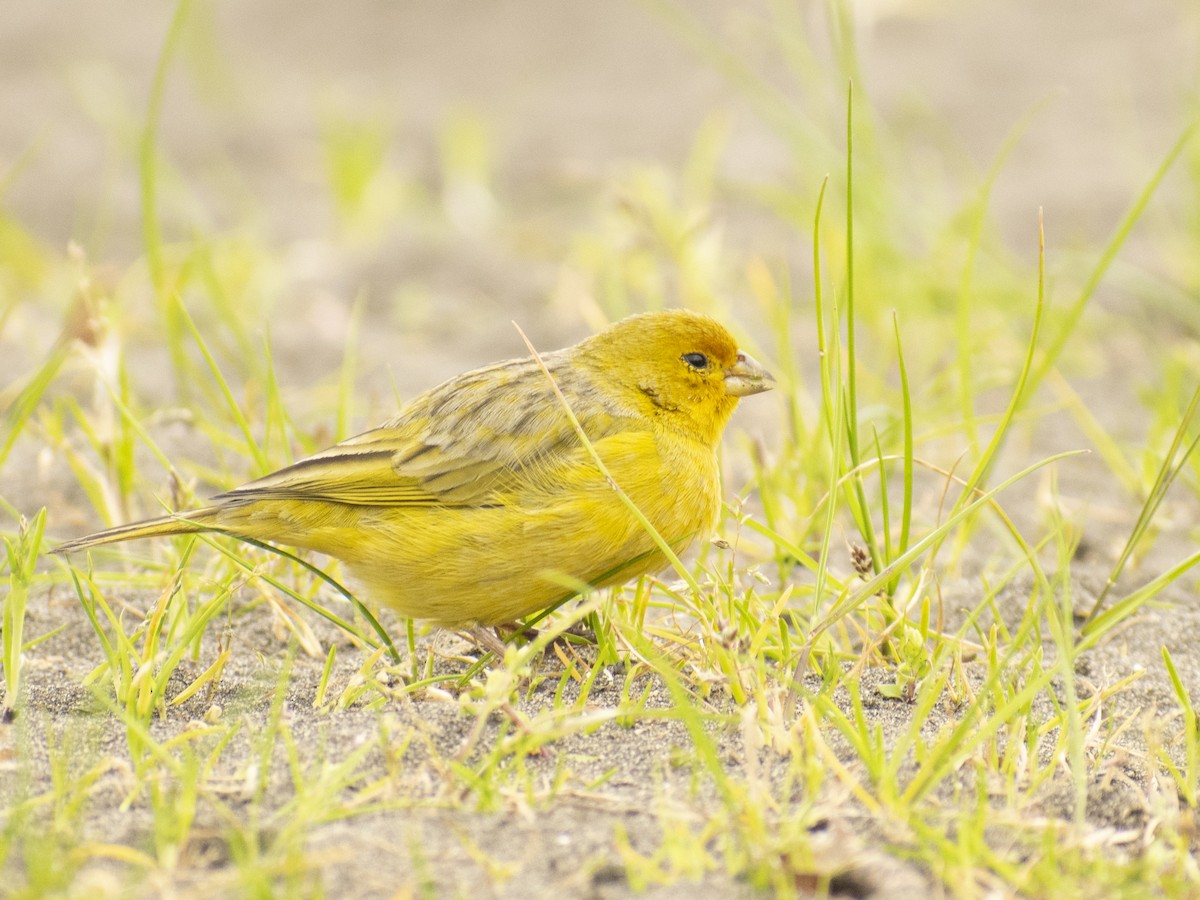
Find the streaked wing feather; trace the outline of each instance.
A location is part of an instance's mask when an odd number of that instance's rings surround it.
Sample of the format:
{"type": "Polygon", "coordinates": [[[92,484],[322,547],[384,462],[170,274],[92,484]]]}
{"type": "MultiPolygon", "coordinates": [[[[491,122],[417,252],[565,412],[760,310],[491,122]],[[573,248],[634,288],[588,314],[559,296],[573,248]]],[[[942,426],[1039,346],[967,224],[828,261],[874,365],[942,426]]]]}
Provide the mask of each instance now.
{"type": "MultiPolygon", "coordinates": [[[[514,360],[466,373],[413,399],[396,419],[216,498],[228,502],[268,499],[320,500],[365,506],[478,505],[523,472],[553,465],[555,459],[579,445],[576,433],[539,366],[533,360],[514,360]]],[[[590,439],[596,440],[629,427],[632,411],[616,407],[591,381],[567,365],[561,353],[544,357],[590,439]]]]}
{"type": "Polygon", "coordinates": [[[213,500],[225,502],[245,502],[261,500],[323,500],[363,506],[431,505],[438,502],[436,496],[424,490],[416,479],[399,477],[390,463],[392,454],[385,451],[354,452],[349,450],[335,453],[342,444],[281,470],[220,495],[213,500]]]}

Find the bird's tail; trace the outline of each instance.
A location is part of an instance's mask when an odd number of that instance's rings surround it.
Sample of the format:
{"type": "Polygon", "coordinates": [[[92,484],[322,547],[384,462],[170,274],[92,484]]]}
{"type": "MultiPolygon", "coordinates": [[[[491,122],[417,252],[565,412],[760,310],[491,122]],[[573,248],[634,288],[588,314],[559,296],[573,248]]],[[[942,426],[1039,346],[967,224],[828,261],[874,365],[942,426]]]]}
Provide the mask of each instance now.
{"type": "Polygon", "coordinates": [[[53,553],[63,555],[96,546],[144,538],[188,534],[219,528],[216,514],[219,507],[211,506],[114,527],[68,541],[53,549],[53,553]]]}

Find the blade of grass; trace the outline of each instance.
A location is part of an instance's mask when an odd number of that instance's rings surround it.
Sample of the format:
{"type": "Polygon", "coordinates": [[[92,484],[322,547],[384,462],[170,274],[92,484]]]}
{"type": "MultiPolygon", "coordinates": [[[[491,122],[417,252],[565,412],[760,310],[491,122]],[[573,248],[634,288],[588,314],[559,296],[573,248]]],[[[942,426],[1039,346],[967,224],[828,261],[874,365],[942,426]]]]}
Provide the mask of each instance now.
{"type": "MultiPolygon", "coordinates": [[[[1031,391],[1030,376],[1045,313],[1045,241],[1042,214],[1039,208],[1038,225],[1038,240],[1039,252],[1036,306],[1026,356],[1009,400],[992,437],[968,478],[952,510],[952,518],[968,500],[977,488],[984,483],[1015,419],[1018,411],[1031,391]]],[[[941,545],[939,541],[931,553],[931,557],[936,555],[941,545]]]]}
{"type": "MultiPolygon", "coordinates": [[[[1060,540],[1057,564],[1058,578],[1057,603],[1047,604],[1047,621],[1056,652],[1055,665],[1049,667],[1058,669],[1063,698],[1062,729],[1066,736],[1068,764],[1072,778],[1075,796],[1072,821],[1077,833],[1081,836],[1086,825],[1088,775],[1084,747],[1084,734],[1076,686],[1074,617],[1070,573],[1076,544],[1069,540],[1060,540]]],[[[1053,534],[1063,535],[1066,529],[1058,504],[1051,506],[1053,534]]],[[[1057,486],[1052,483],[1051,494],[1057,497],[1057,486]]]]}
{"type": "Polygon", "coordinates": [[[349,431],[348,420],[354,409],[354,392],[355,376],[358,366],[358,337],[365,307],[365,294],[360,293],[352,306],[347,326],[344,355],[338,383],[338,398],[334,439],[339,442],[347,437],[349,431]]]}
{"type": "Polygon", "coordinates": [[[59,340],[53,347],[40,367],[29,379],[4,412],[4,437],[0,445],[0,467],[6,461],[17,439],[40,402],[46,390],[57,375],[63,363],[69,354],[69,344],[59,340]]]}
{"type": "MultiPolygon", "coordinates": [[[[182,41],[185,26],[190,14],[192,0],[179,0],[164,39],[153,77],[146,118],[139,147],[139,174],[143,228],[143,238],[151,281],[162,313],[175,371],[181,374],[187,371],[187,361],[182,351],[180,323],[177,314],[177,305],[169,302],[166,270],[163,258],[163,241],[157,206],[157,168],[158,158],[157,133],[165,97],[168,72],[182,41]]],[[[186,391],[187,378],[181,378],[180,387],[186,391]]]]}
{"type": "MultiPolygon", "coordinates": [[[[351,603],[375,631],[395,662],[399,662],[401,658],[390,636],[369,609],[346,588],[322,570],[300,557],[280,547],[220,529],[211,530],[279,556],[299,565],[315,576],[329,585],[351,603]]],[[[374,648],[379,646],[351,624],[340,618],[325,607],[298,594],[270,576],[255,572],[255,567],[219,543],[203,534],[199,536],[236,564],[260,577],[274,588],[306,606],[341,629],[374,648]]]]}
{"type": "Polygon", "coordinates": [[[1136,497],[1143,493],[1142,480],[1113,435],[1104,425],[1100,423],[1071,384],[1059,372],[1055,371],[1049,375],[1049,386],[1060,402],[1071,414],[1082,432],[1123,488],[1131,495],[1136,497]]]}
{"type": "Polygon", "coordinates": [[[43,507],[30,522],[21,518],[16,540],[4,539],[9,571],[9,593],[3,604],[2,660],[5,691],[2,720],[15,712],[20,700],[23,634],[27,600],[41,546],[47,510],[43,507]]]}
{"type": "Polygon", "coordinates": [[[1085,618],[1085,622],[1094,619],[1142,538],[1148,530],[1159,507],[1173,483],[1200,441],[1200,437],[1193,439],[1184,450],[1176,463],[1175,459],[1183,442],[1191,428],[1192,422],[1200,405],[1200,386],[1194,393],[1176,431],[1149,493],[1132,530],[1105,584],[1085,618]]]}
{"type": "Polygon", "coordinates": [[[1173,690],[1181,708],[1184,723],[1185,761],[1183,773],[1173,772],[1179,790],[1189,807],[1195,808],[1198,800],[1198,778],[1200,778],[1200,742],[1198,738],[1197,715],[1189,693],[1184,686],[1168,649],[1163,645],[1161,652],[1173,690]]]}
{"type": "MultiPolygon", "coordinates": [[[[857,357],[855,294],[853,165],[854,159],[853,139],[854,135],[854,81],[850,80],[847,87],[846,110],[846,220],[845,224],[846,280],[846,364],[845,375],[847,448],[850,456],[851,471],[861,472],[857,379],[858,362],[857,357]]],[[[848,496],[848,505],[871,557],[873,571],[877,573],[883,568],[884,564],[870,517],[870,507],[867,501],[865,486],[859,474],[850,481],[854,496],[848,496]]]]}
{"type": "Polygon", "coordinates": [[[986,491],[975,489],[976,499],[952,512],[945,522],[924,538],[914,544],[881,572],[868,580],[854,592],[837,603],[819,624],[813,628],[805,645],[793,682],[798,683],[807,666],[807,660],[818,637],[882,588],[897,572],[901,571],[927,551],[933,551],[944,542],[948,534],[956,525],[989,503],[1002,491],[1038,470],[1059,460],[1078,455],[1086,451],[1065,451],[1038,461],[1013,475],[997,486],[986,491]]]}
{"type": "Polygon", "coordinates": [[[1198,127],[1198,123],[1194,122],[1185,129],[1166,155],[1117,227],[1076,299],[1067,308],[1064,320],[1057,333],[1048,342],[1039,365],[1031,374],[1028,380],[1031,393],[1037,387],[1056,364],[1069,338],[1075,331],[1083,312],[1095,291],[1165,176],[1186,147],[1198,127]]]}
{"type": "MultiPolygon", "coordinates": [[[[911,396],[907,369],[902,346],[898,315],[893,311],[893,324],[897,353],[902,403],[903,441],[903,466],[902,483],[903,487],[900,532],[897,544],[897,552],[902,555],[907,551],[910,538],[912,515],[914,463],[913,418],[911,396]]],[[[887,594],[894,597],[899,581],[899,575],[887,586],[887,594]]],[[[892,557],[889,551],[888,562],[890,564],[892,557]]]]}
{"type": "Polygon", "coordinates": [[[956,355],[959,374],[961,421],[968,438],[970,455],[977,455],[979,450],[974,380],[971,376],[975,340],[972,328],[972,291],[976,260],[981,245],[987,210],[995,184],[1008,159],[1035,119],[1049,104],[1051,98],[1047,97],[1035,104],[1010,131],[988,171],[970,208],[970,231],[967,243],[967,252],[960,280],[956,310],[955,328],[959,351],[956,355]]]}
{"type": "Polygon", "coordinates": [[[257,474],[265,474],[271,467],[266,455],[258,441],[254,439],[249,422],[234,396],[217,363],[195,323],[181,301],[177,300],[171,305],[177,308],[180,320],[188,330],[205,360],[211,373],[216,381],[234,422],[243,435],[245,449],[251,454],[257,474]]]}
{"type": "MultiPolygon", "coordinates": [[[[820,228],[825,194],[829,178],[824,178],[817,199],[813,225],[814,300],[823,404],[822,408],[829,438],[831,488],[828,495],[818,557],[812,605],[812,618],[816,618],[824,604],[829,578],[830,546],[834,529],[836,500],[836,486],[841,482],[842,442],[845,432],[843,421],[845,413],[841,390],[833,387],[841,384],[841,354],[839,316],[835,300],[831,313],[827,314],[823,301],[820,261],[820,228]]],[[[806,555],[801,553],[795,557],[801,560],[806,555]]]]}
{"type": "Polygon", "coordinates": [[[1107,634],[1139,610],[1142,606],[1188,571],[1200,563],[1200,551],[1191,555],[1116,602],[1110,607],[1086,622],[1081,631],[1081,636],[1076,648],[1078,653],[1093,647],[1107,634]]]}
{"type": "MultiPolygon", "coordinates": [[[[282,459],[284,466],[294,462],[292,443],[289,439],[290,424],[277,376],[271,333],[269,326],[264,331],[262,340],[264,364],[264,395],[263,434],[261,445],[265,458],[269,461],[273,459],[282,459]],[[270,449],[274,435],[278,435],[279,452],[273,456],[270,449]]],[[[272,469],[278,465],[269,463],[272,469]]]]}

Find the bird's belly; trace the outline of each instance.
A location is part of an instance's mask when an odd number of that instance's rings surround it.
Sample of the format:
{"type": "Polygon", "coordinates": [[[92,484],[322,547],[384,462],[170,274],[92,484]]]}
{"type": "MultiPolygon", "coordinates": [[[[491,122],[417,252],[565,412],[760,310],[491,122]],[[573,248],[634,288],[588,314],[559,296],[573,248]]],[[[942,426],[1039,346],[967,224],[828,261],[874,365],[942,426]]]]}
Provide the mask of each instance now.
{"type": "MultiPolygon", "coordinates": [[[[609,484],[598,477],[595,482],[557,497],[535,494],[511,505],[464,509],[381,510],[363,525],[359,552],[343,557],[372,600],[405,616],[447,626],[508,623],[573,595],[579,583],[601,586],[618,584],[663,567],[666,562],[656,544],[609,484]]],[[[669,471],[669,490],[664,490],[664,474],[658,467],[624,472],[613,466],[612,476],[675,551],[682,552],[700,532],[712,527],[719,502],[715,463],[700,457],[700,465],[669,471]]]]}

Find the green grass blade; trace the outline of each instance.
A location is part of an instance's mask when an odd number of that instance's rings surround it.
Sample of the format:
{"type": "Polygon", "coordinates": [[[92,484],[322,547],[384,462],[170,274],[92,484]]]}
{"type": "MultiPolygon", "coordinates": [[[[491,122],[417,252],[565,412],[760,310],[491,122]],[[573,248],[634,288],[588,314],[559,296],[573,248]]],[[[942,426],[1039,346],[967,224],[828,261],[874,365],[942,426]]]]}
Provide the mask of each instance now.
{"type": "Polygon", "coordinates": [[[968,478],[952,510],[952,517],[957,514],[979,486],[983,485],[1016,417],[1018,411],[1024,403],[1030,388],[1030,375],[1037,350],[1039,337],[1045,313],[1045,245],[1042,221],[1039,214],[1039,255],[1036,304],[1034,317],[1026,355],[1008,403],[999,420],[996,430],[968,478]]]}
{"type": "Polygon", "coordinates": [[[1048,342],[1039,365],[1029,378],[1029,386],[1031,390],[1037,387],[1056,364],[1068,340],[1075,331],[1083,312],[1095,291],[1162,181],[1186,147],[1199,125],[1194,122],[1186,128],[1170,149],[1120,223],[1104,249],[1079,294],[1067,309],[1065,317],[1057,332],[1048,342]]]}
{"type": "MultiPolygon", "coordinates": [[[[302,558],[280,547],[230,532],[224,532],[219,529],[211,529],[244,543],[279,556],[299,565],[330,586],[348,600],[366,620],[379,637],[395,662],[400,662],[400,656],[390,636],[367,607],[335,579],[302,558]]],[[[324,607],[292,591],[275,579],[260,573],[255,573],[273,587],[312,610],[340,628],[372,647],[378,646],[356,628],[324,607]]],[[[254,567],[219,543],[200,536],[238,565],[250,572],[255,572],[254,567]]]]}
{"type": "Polygon", "coordinates": [[[935,530],[914,544],[887,567],[833,607],[825,617],[811,632],[805,646],[800,672],[805,670],[807,656],[818,637],[884,587],[888,581],[927,551],[935,551],[955,526],[991,502],[1000,492],[1042,468],[1059,460],[1078,455],[1085,451],[1066,451],[1040,460],[1013,475],[995,487],[985,491],[975,490],[976,498],[965,505],[961,505],[935,530]]]}
{"type": "Polygon", "coordinates": [[[1169,489],[1200,441],[1200,437],[1193,439],[1175,462],[1180,447],[1190,430],[1197,411],[1200,407],[1200,386],[1194,393],[1176,431],[1149,493],[1132,530],[1104,586],[1085,619],[1090,620],[1097,615],[1133,553],[1149,528],[1158,509],[1169,489]]]}
{"type": "MultiPolygon", "coordinates": [[[[902,403],[903,441],[903,458],[901,527],[897,545],[898,554],[904,554],[908,550],[912,521],[914,462],[913,417],[912,404],[907,368],[902,347],[898,316],[893,313],[893,325],[896,345],[902,403]]],[[[888,586],[888,595],[894,595],[898,582],[897,578],[888,586]]]]}
{"type": "Polygon", "coordinates": [[[9,593],[3,604],[2,627],[2,671],[5,687],[4,710],[10,711],[16,708],[20,700],[23,633],[28,595],[41,547],[47,510],[43,507],[31,521],[21,519],[16,540],[4,539],[9,571],[9,593]]]}
{"type": "Polygon", "coordinates": [[[1039,102],[1011,129],[986,175],[969,209],[970,227],[966,255],[960,279],[956,308],[955,329],[959,351],[956,355],[959,377],[961,421],[969,441],[971,455],[977,455],[979,450],[975,401],[976,391],[971,369],[974,361],[973,348],[976,342],[972,325],[973,287],[976,261],[981,247],[987,211],[995,184],[1010,156],[1035,119],[1049,105],[1050,97],[1039,102]]]}
{"type": "Polygon", "coordinates": [[[234,396],[206,342],[189,313],[180,301],[172,305],[177,307],[180,318],[191,335],[207,364],[210,371],[218,385],[232,419],[242,434],[245,449],[251,454],[257,474],[266,474],[271,468],[269,461],[261,445],[254,437],[249,421],[234,396]]]}
{"type": "MultiPolygon", "coordinates": [[[[157,204],[158,182],[158,149],[157,134],[165,98],[168,73],[180,47],[193,0],[179,0],[160,51],[152,82],[146,118],[139,145],[139,175],[144,244],[149,272],[166,330],[166,342],[171,353],[175,371],[182,376],[187,370],[186,358],[183,354],[177,307],[169,301],[169,288],[163,252],[163,239],[157,204]]],[[[186,391],[187,379],[181,376],[180,387],[186,391]]]]}
{"type": "Polygon", "coordinates": [[[6,461],[16,441],[41,401],[46,391],[57,375],[69,353],[68,346],[65,342],[59,340],[53,347],[44,362],[21,389],[4,412],[4,436],[0,446],[0,467],[6,461]]]}

